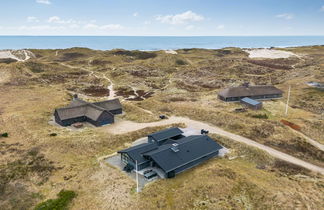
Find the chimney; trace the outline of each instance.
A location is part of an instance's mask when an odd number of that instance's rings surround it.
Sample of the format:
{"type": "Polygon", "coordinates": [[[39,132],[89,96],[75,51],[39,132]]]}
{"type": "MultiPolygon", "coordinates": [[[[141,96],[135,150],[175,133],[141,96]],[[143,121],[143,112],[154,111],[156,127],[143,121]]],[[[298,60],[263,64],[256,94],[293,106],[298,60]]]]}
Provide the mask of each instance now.
{"type": "Polygon", "coordinates": [[[177,143],[173,143],[171,149],[173,152],[179,152],[179,148],[177,143]]]}

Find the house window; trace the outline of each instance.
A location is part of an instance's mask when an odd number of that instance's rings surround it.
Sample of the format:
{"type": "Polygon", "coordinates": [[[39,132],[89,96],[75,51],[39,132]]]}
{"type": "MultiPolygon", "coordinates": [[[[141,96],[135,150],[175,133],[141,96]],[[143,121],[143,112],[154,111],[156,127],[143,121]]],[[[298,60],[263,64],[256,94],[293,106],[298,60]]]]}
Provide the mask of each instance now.
{"type": "Polygon", "coordinates": [[[126,154],[122,154],[121,157],[123,163],[128,164],[128,163],[130,159],[128,155],[126,154]]]}

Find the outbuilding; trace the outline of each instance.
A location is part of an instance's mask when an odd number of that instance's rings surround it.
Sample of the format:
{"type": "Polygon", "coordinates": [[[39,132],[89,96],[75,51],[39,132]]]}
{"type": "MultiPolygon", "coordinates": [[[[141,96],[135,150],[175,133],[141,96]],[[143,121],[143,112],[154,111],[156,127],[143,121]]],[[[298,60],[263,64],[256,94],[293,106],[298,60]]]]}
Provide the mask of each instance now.
{"type": "Polygon", "coordinates": [[[246,97],[240,100],[240,101],[242,105],[246,107],[254,110],[258,110],[262,109],[262,102],[251,99],[251,98],[246,97]]]}

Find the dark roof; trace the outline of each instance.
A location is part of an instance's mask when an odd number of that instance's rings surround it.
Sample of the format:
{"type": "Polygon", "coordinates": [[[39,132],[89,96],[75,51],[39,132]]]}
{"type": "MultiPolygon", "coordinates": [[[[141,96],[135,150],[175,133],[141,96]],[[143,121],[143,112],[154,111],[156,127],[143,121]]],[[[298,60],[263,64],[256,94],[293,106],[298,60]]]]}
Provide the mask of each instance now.
{"type": "Polygon", "coordinates": [[[241,101],[249,104],[254,106],[262,103],[260,102],[247,97],[246,97],[242,99],[241,100],[241,101]]]}
{"type": "Polygon", "coordinates": [[[121,109],[122,107],[121,103],[120,103],[119,99],[111,99],[113,100],[108,100],[100,102],[97,102],[93,103],[93,104],[101,107],[108,110],[112,110],[121,109]]]}
{"type": "Polygon", "coordinates": [[[247,96],[245,97],[251,96],[270,95],[277,94],[281,94],[284,92],[279,89],[273,86],[242,86],[238,87],[233,87],[222,90],[217,94],[225,98],[232,97],[242,97],[247,96]]]}
{"type": "Polygon", "coordinates": [[[176,141],[178,150],[176,153],[172,148],[174,146],[171,144],[165,144],[161,146],[157,149],[146,153],[143,155],[151,158],[167,173],[196,160],[213,153],[219,151],[222,147],[217,143],[209,137],[205,135],[196,135],[192,136],[188,136],[176,141]]]}
{"type": "Polygon", "coordinates": [[[143,156],[142,154],[158,148],[158,145],[154,143],[144,143],[139,145],[138,145],[128,148],[124,150],[118,151],[118,153],[127,153],[131,159],[133,159],[135,162],[137,159],[137,163],[140,164],[147,161],[143,156]]]}
{"type": "Polygon", "coordinates": [[[157,132],[150,134],[147,136],[151,137],[157,141],[160,141],[168,139],[182,134],[183,133],[180,129],[176,127],[172,127],[172,128],[167,129],[157,132]]]}
{"type": "Polygon", "coordinates": [[[66,107],[56,109],[56,111],[61,120],[64,120],[79,117],[85,116],[95,121],[98,119],[100,115],[104,112],[110,113],[112,115],[109,111],[113,110],[117,107],[121,107],[121,103],[120,105],[119,99],[115,99],[102,102],[90,103],[82,100],[78,98],[76,98],[66,107]]]}

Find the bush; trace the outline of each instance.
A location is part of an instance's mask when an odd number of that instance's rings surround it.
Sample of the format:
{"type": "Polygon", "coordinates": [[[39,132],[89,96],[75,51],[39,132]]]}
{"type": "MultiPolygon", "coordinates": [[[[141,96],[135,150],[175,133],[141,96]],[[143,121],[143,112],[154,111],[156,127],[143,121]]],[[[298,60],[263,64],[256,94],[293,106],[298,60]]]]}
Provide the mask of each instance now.
{"type": "Polygon", "coordinates": [[[137,58],[136,59],[146,60],[144,59],[154,58],[158,55],[153,52],[137,51],[139,50],[134,51],[122,50],[116,50],[112,53],[115,55],[119,55],[130,56],[137,58]]]}
{"type": "Polygon", "coordinates": [[[57,133],[51,133],[50,136],[52,137],[57,136],[57,133]]]}
{"type": "Polygon", "coordinates": [[[68,209],[68,206],[72,199],[76,197],[76,193],[73,191],[61,190],[58,194],[58,198],[56,199],[50,199],[43,202],[39,204],[35,207],[35,210],[63,210],[68,209]]]}
{"type": "Polygon", "coordinates": [[[178,65],[186,65],[186,62],[184,60],[178,59],[174,62],[178,65]]]}
{"type": "Polygon", "coordinates": [[[251,117],[261,119],[268,119],[268,115],[266,114],[254,114],[256,115],[251,115],[251,117]]]}
{"type": "Polygon", "coordinates": [[[0,137],[5,137],[6,139],[9,135],[7,132],[6,133],[2,133],[0,137]]]}
{"type": "Polygon", "coordinates": [[[252,137],[258,137],[267,138],[271,136],[275,131],[274,126],[270,124],[260,124],[262,125],[254,126],[252,129],[252,137]]]}
{"type": "Polygon", "coordinates": [[[46,66],[42,64],[34,62],[26,62],[26,66],[34,73],[39,73],[44,72],[44,68],[46,68],[46,66]]]}

